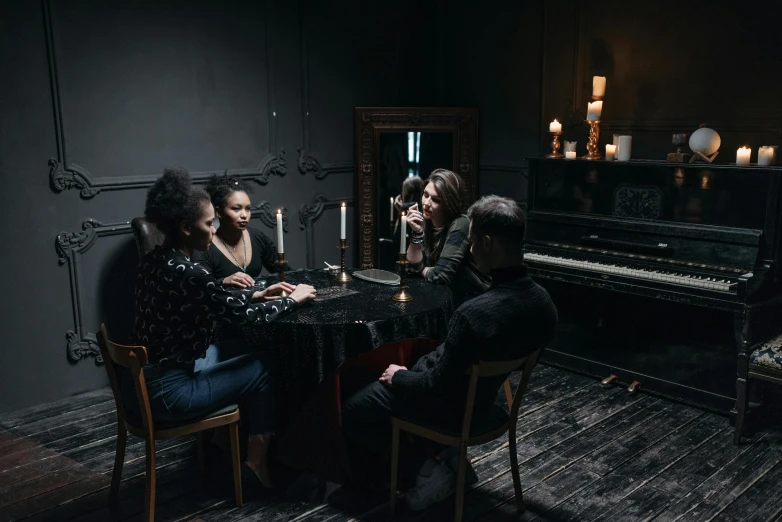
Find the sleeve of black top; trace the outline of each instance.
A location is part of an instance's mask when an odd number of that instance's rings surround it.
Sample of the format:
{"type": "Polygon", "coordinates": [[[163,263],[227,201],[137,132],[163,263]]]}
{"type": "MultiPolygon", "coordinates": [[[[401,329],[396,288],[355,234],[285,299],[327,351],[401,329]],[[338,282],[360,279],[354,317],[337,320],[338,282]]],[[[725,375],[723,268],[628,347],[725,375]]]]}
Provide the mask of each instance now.
{"type": "Polygon", "coordinates": [[[449,333],[443,346],[427,356],[426,369],[422,371],[412,371],[400,370],[395,373],[392,380],[392,386],[403,393],[410,393],[435,390],[442,387],[447,388],[456,384],[465,374],[477,351],[477,341],[469,323],[457,309],[449,325],[449,333]]]}
{"type": "Polygon", "coordinates": [[[455,223],[449,228],[441,254],[436,264],[427,271],[425,279],[434,284],[451,284],[469,251],[470,247],[468,232],[461,223],[455,223]]]}

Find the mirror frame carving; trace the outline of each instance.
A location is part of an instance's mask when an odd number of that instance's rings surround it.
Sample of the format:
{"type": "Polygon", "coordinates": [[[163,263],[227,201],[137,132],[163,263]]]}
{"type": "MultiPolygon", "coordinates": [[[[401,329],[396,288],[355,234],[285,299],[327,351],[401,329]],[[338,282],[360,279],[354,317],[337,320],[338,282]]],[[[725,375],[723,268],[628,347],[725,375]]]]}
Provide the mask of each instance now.
{"type": "Polygon", "coordinates": [[[375,233],[378,186],[376,176],[379,171],[379,135],[381,131],[415,131],[450,132],[454,134],[453,166],[455,171],[467,184],[467,199],[465,209],[477,198],[477,152],[478,108],[468,107],[451,108],[447,107],[355,107],[354,112],[354,123],[356,188],[359,262],[362,269],[373,268],[376,260],[378,239],[375,233]]]}

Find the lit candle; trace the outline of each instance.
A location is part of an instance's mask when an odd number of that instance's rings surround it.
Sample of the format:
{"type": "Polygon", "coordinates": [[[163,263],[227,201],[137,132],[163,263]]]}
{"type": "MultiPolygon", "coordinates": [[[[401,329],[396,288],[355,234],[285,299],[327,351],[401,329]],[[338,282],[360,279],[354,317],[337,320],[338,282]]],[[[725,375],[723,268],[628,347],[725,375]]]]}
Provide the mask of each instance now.
{"type": "Polygon", "coordinates": [[[748,165],[750,162],[751,148],[746,147],[742,147],[737,150],[737,154],[736,165],[748,165]]]}
{"type": "Polygon", "coordinates": [[[561,133],[562,129],[562,125],[555,119],[554,121],[550,123],[549,128],[549,132],[554,133],[561,133]]]}
{"type": "Polygon", "coordinates": [[[564,151],[566,152],[570,151],[575,152],[576,150],[577,142],[575,141],[565,141],[564,144],[564,151]]]}
{"type": "Polygon", "coordinates": [[[620,135],[619,138],[619,144],[616,153],[616,160],[621,161],[629,161],[631,157],[632,140],[632,136],[626,135],[620,135]]]}
{"type": "Polygon", "coordinates": [[[760,146],[758,153],[758,166],[765,166],[772,165],[774,160],[774,149],[769,146],[760,146]]]}
{"type": "Polygon", "coordinates": [[[568,159],[575,159],[576,157],[576,152],[574,151],[566,151],[565,154],[565,158],[568,159]]]}
{"type": "Polygon", "coordinates": [[[613,161],[615,156],[616,150],[616,146],[611,144],[606,144],[605,160],[608,161],[613,161]]]}
{"type": "Polygon", "coordinates": [[[276,215],[277,225],[277,249],[278,253],[284,253],[283,240],[283,222],[282,217],[281,210],[278,210],[276,215]]]}
{"type": "Polygon", "coordinates": [[[588,102],[587,121],[599,121],[601,116],[603,103],[602,101],[588,102]]]}
{"type": "Polygon", "coordinates": [[[602,97],[605,93],[606,83],[606,77],[598,76],[593,77],[592,96],[598,96],[602,97]]]}
{"type": "Polygon", "coordinates": [[[341,222],[340,235],[340,239],[346,239],[346,203],[343,202],[341,206],[341,222]]]}
{"type": "Polygon", "coordinates": [[[401,220],[401,228],[400,249],[400,253],[406,253],[406,238],[407,218],[406,213],[402,211],[401,220]]]}
{"type": "Polygon", "coordinates": [[[392,196],[390,199],[390,221],[394,221],[394,199],[392,196]]]}

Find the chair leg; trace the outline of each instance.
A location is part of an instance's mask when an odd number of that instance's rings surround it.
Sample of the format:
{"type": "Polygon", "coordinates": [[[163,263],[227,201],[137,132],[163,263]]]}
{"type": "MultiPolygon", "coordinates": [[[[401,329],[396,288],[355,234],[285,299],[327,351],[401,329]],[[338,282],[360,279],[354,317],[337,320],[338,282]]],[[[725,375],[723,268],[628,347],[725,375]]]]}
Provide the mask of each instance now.
{"type": "Polygon", "coordinates": [[[156,468],[155,441],[151,439],[146,439],[146,476],[145,499],[145,507],[144,522],[154,522],[155,501],[156,493],[156,468]]]}
{"type": "Polygon", "coordinates": [[[125,452],[126,448],[127,432],[122,424],[118,424],[118,432],[114,465],[111,484],[109,501],[112,506],[117,505],[119,489],[121,481],[125,452]]]}
{"type": "Polygon", "coordinates": [[[737,445],[740,443],[745,415],[748,404],[747,383],[747,379],[743,378],[738,378],[736,383],[737,389],[737,398],[736,402],[737,410],[737,414],[735,423],[734,438],[734,444],[737,445]]]}
{"type": "Polygon", "coordinates": [[[228,425],[230,440],[234,483],[235,491],[235,498],[237,506],[243,506],[241,474],[240,451],[238,428],[238,423],[235,423],[228,425]]]}
{"type": "Polygon", "coordinates": [[[206,431],[201,431],[196,434],[197,440],[197,448],[199,465],[201,470],[205,476],[207,472],[206,467],[206,444],[208,443],[206,431]]]}
{"type": "Polygon", "coordinates": [[[454,520],[457,522],[461,522],[463,518],[463,508],[465,492],[465,484],[467,461],[467,455],[466,457],[467,448],[466,443],[461,443],[459,450],[459,464],[456,485],[456,497],[455,516],[454,520]]]}
{"type": "Polygon", "coordinates": [[[396,422],[392,421],[392,446],[391,469],[389,501],[390,511],[392,515],[395,514],[397,491],[398,471],[399,449],[399,443],[400,431],[396,422]]]}
{"type": "Polygon", "coordinates": [[[508,377],[504,383],[504,388],[509,412],[512,407],[513,401],[513,395],[510,382],[508,377]]]}
{"type": "Polygon", "coordinates": [[[523,493],[520,481],[517,450],[516,443],[515,422],[509,430],[509,453],[511,464],[511,470],[515,494],[517,509],[519,515],[523,514],[526,510],[523,498],[523,493]]]}

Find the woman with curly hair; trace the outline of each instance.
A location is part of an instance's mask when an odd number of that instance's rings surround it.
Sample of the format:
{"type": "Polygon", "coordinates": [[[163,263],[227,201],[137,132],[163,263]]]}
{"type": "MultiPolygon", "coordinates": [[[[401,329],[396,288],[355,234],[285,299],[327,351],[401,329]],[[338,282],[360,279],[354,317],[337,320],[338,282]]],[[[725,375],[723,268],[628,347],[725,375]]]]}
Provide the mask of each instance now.
{"type": "MultiPolygon", "coordinates": [[[[136,283],[136,318],[134,334],[136,342],[147,347],[149,362],[144,369],[151,408],[156,422],[181,423],[201,417],[232,403],[243,403],[250,428],[246,463],[264,485],[272,485],[266,461],[270,438],[275,428],[275,409],[273,384],[260,353],[247,354],[195,371],[195,362],[203,357],[212,340],[213,322],[242,325],[270,322],[315,297],[315,289],[307,285],[292,286],[280,283],[260,291],[249,289],[225,289],[222,280],[215,278],[209,270],[192,261],[194,251],[207,249],[214,236],[214,210],[208,194],[202,189],[193,187],[188,171],[183,168],[168,168],[147,193],[145,217],[165,233],[167,242],[142,256],[136,283]],[[290,297],[279,297],[283,290],[290,292],[290,297]]],[[[132,394],[124,400],[132,413],[136,402],[132,394]]],[[[133,387],[123,386],[125,391],[133,387]]]]}
{"type": "Polygon", "coordinates": [[[469,231],[469,219],[463,214],[466,190],[465,184],[456,173],[445,169],[436,169],[429,177],[423,192],[421,210],[414,204],[408,211],[408,222],[411,232],[411,240],[407,250],[407,256],[412,271],[421,273],[425,279],[435,284],[446,284],[453,290],[457,307],[462,302],[484,292],[490,284],[490,278],[478,269],[470,252],[469,231]]]}
{"type": "Polygon", "coordinates": [[[276,247],[270,238],[261,231],[249,226],[251,211],[250,188],[238,178],[214,175],[206,186],[220,224],[215,235],[215,239],[206,250],[197,252],[194,259],[209,269],[217,279],[222,279],[224,284],[244,288],[253,286],[255,277],[260,276],[263,267],[270,273],[278,272],[276,247]]]}

